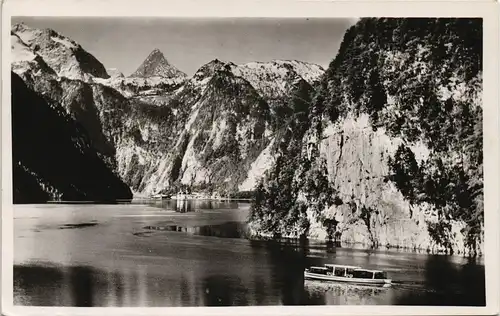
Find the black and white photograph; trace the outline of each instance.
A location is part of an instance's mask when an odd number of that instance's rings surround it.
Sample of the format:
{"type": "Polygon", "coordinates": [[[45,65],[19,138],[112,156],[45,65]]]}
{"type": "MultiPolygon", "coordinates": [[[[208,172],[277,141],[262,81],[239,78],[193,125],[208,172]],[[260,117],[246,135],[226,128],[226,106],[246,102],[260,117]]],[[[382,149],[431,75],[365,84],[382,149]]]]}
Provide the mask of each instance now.
{"type": "Polygon", "coordinates": [[[419,16],[411,17],[358,16],[352,12],[347,16],[243,17],[164,16],[10,15],[10,42],[8,62],[4,60],[3,80],[10,81],[2,110],[2,122],[7,122],[9,134],[2,137],[3,170],[9,170],[9,196],[11,233],[12,306],[28,307],[142,307],[341,306],[487,307],[488,281],[486,269],[498,250],[485,247],[487,213],[498,212],[498,203],[485,203],[485,173],[497,177],[497,170],[483,167],[488,150],[497,150],[498,136],[486,141],[484,118],[497,114],[498,99],[488,100],[484,96],[488,53],[484,17],[419,16]]]}

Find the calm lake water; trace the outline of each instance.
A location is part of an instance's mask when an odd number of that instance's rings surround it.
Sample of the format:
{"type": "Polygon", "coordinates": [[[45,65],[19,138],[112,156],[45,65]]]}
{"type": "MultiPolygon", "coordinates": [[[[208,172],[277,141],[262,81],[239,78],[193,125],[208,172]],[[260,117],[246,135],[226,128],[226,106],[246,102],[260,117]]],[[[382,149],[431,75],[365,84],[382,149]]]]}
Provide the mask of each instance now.
{"type": "Polygon", "coordinates": [[[377,304],[382,305],[455,305],[485,306],[484,266],[482,262],[454,256],[430,255],[404,252],[355,249],[339,247],[323,242],[257,242],[246,240],[244,223],[250,207],[246,203],[197,201],[186,202],[164,201],[139,204],[107,205],[17,205],[14,209],[14,299],[16,305],[59,306],[118,306],[137,307],[267,305],[377,304]],[[308,266],[334,262],[341,264],[354,264],[369,268],[384,269],[395,284],[389,288],[380,288],[346,285],[338,285],[303,280],[303,269],[308,266]]]}

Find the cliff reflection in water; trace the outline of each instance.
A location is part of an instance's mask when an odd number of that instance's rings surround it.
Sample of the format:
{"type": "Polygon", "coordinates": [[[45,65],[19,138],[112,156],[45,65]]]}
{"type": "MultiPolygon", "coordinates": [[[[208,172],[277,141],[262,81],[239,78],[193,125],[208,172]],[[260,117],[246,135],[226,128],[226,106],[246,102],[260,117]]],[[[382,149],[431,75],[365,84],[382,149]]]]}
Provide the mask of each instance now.
{"type": "Polygon", "coordinates": [[[164,209],[173,210],[180,213],[195,212],[200,210],[233,209],[238,209],[238,201],[228,201],[208,200],[204,200],[200,199],[198,200],[178,199],[180,200],[172,199],[164,199],[162,200],[148,200],[148,203],[152,206],[164,209]]]}
{"type": "Polygon", "coordinates": [[[225,238],[245,238],[247,235],[246,225],[244,223],[236,222],[226,222],[221,224],[207,225],[196,226],[180,225],[158,225],[150,226],[145,226],[144,229],[148,230],[167,231],[180,232],[190,234],[192,235],[209,236],[225,238]]]}

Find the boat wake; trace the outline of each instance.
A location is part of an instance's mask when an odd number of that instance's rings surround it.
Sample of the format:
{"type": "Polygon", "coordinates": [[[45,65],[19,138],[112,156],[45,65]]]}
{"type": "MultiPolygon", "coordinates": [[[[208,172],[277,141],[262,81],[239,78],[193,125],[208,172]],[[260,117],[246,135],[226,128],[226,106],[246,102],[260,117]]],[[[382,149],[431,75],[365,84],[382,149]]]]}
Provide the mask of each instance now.
{"type": "Polygon", "coordinates": [[[425,283],[418,281],[401,281],[393,280],[391,284],[377,285],[368,285],[344,283],[338,283],[327,281],[304,279],[304,288],[314,291],[333,291],[339,294],[346,294],[354,292],[375,294],[382,293],[390,289],[397,290],[405,290],[423,292],[435,292],[437,291],[426,288],[425,283]]]}
{"type": "Polygon", "coordinates": [[[437,292],[437,291],[430,289],[427,288],[425,282],[421,281],[401,281],[393,280],[392,283],[394,288],[402,290],[407,290],[425,292],[433,292],[433,293],[437,292]]]}
{"type": "MultiPolygon", "coordinates": [[[[365,299],[373,299],[380,296],[386,295],[388,287],[361,285],[342,283],[336,283],[313,280],[305,280],[304,285],[304,289],[312,295],[327,295],[331,297],[341,298],[360,302],[365,299]]],[[[343,302],[346,304],[351,304],[347,302],[343,302]]]]}

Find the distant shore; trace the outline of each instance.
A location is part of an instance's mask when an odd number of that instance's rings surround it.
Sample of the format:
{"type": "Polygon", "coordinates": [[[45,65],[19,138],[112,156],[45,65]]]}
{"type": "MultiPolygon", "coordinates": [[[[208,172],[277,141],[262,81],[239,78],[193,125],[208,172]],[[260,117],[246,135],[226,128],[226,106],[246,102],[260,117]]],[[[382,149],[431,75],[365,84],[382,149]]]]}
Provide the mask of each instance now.
{"type": "Polygon", "coordinates": [[[167,198],[163,198],[147,196],[135,196],[130,200],[126,199],[122,199],[111,201],[84,201],[86,200],[78,201],[63,201],[65,200],[58,201],[56,200],[52,201],[48,201],[40,203],[14,203],[17,204],[117,204],[126,203],[124,204],[133,203],[139,201],[159,201],[163,200],[190,201],[216,201],[223,202],[227,201],[238,202],[246,202],[250,203],[253,199],[243,198],[182,198],[180,199],[175,197],[167,198]]]}

